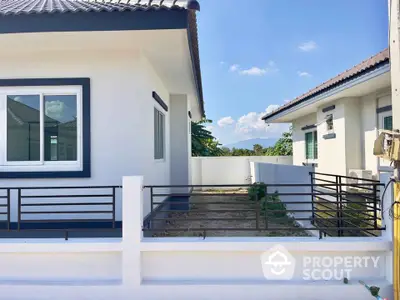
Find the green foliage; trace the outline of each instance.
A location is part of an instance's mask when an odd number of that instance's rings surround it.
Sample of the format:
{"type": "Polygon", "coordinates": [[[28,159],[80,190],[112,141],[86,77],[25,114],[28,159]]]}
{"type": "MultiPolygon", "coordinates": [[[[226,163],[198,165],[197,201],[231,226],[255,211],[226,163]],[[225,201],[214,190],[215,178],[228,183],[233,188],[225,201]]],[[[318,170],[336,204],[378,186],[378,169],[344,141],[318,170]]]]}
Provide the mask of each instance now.
{"type": "Polygon", "coordinates": [[[253,150],[248,149],[234,148],[230,149],[225,147],[222,148],[222,155],[227,156],[290,156],[293,154],[292,145],[292,128],[290,128],[289,132],[285,132],[280,139],[276,142],[274,146],[264,148],[262,145],[258,144],[253,145],[253,150]]]}
{"type": "Polygon", "coordinates": [[[264,150],[262,145],[258,144],[254,144],[256,145],[253,145],[253,149],[254,155],[259,156],[260,156],[264,155],[263,150],[264,150]]]}
{"type": "Polygon", "coordinates": [[[265,197],[267,188],[266,184],[264,183],[258,182],[260,183],[255,183],[250,187],[248,189],[248,196],[251,201],[260,200],[265,197]]]}
{"type": "Polygon", "coordinates": [[[273,147],[270,147],[266,149],[265,155],[270,156],[289,156],[293,155],[293,147],[292,132],[292,128],[291,126],[289,132],[284,132],[281,138],[277,141],[273,147]]]}
{"type": "Polygon", "coordinates": [[[206,124],[212,123],[212,121],[205,118],[198,122],[192,122],[191,125],[192,150],[192,156],[221,156],[225,153],[221,150],[220,145],[221,145],[212,134],[212,133],[205,128],[206,124]]]}
{"type": "Polygon", "coordinates": [[[278,193],[276,192],[272,194],[266,195],[267,189],[267,184],[260,182],[256,182],[252,186],[248,188],[248,196],[251,201],[256,201],[256,200],[260,201],[261,211],[266,214],[278,218],[286,217],[286,205],[280,201],[278,193]]]}
{"type": "Polygon", "coordinates": [[[282,218],[287,216],[286,213],[286,205],[280,200],[277,192],[273,193],[275,194],[271,194],[261,199],[261,203],[262,211],[266,213],[267,215],[271,215],[278,218],[282,218]]]}

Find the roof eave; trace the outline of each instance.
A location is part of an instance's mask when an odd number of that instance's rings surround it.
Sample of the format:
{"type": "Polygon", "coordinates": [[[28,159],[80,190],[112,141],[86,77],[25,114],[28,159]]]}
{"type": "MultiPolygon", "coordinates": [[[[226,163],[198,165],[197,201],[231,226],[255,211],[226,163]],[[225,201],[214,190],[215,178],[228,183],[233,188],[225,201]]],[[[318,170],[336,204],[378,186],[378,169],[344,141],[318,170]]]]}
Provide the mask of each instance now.
{"type": "Polygon", "coordinates": [[[187,3],[186,9],[168,9],[149,10],[98,12],[93,11],[77,12],[68,12],[62,13],[58,12],[50,13],[13,14],[0,16],[0,34],[19,33],[52,32],[102,31],[143,30],[186,29],[188,33],[188,39],[197,97],[199,102],[199,106],[202,116],[205,116],[199,54],[196,12],[200,10],[200,6],[197,0],[192,0],[187,3]]]}
{"type": "Polygon", "coordinates": [[[390,71],[390,66],[389,59],[387,59],[371,67],[366,69],[359,73],[333,85],[321,90],[316,93],[306,97],[300,101],[289,105],[279,110],[279,109],[273,112],[262,117],[265,122],[270,122],[275,121],[293,111],[305,106],[319,101],[336,94],[344,90],[361,83],[373,78],[382,74],[390,71]]]}

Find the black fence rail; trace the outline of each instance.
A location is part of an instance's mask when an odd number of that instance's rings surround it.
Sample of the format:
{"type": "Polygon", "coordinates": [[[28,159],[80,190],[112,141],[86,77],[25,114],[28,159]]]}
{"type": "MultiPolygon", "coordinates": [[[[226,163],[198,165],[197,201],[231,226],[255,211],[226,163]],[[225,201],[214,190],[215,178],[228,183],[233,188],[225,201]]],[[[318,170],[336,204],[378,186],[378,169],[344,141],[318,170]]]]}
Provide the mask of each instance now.
{"type": "MultiPolygon", "coordinates": [[[[117,226],[116,215],[116,202],[117,192],[122,186],[57,186],[55,187],[20,187],[0,188],[0,232],[4,232],[0,237],[19,237],[18,233],[23,232],[61,232],[66,240],[71,232],[115,230],[117,226]],[[11,219],[11,208],[12,202],[16,204],[16,218],[11,219]],[[3,234],[6,231],[12,234],[3,234]]],[[[28,234],[23,237],[36,237],[35,234],[28,234]]]]}
{"type": "Polygon", "coordinates": [[[0,229],[5,228],[3,229],[10,230],[11,228],[10,218],[11,212],[10,213],[11,206],[10,201],[11,191],[9,188],[0,188],[0,229]]]}
{"type": "Polygon", "coordinates": [[[349,236],[355,233],[354,229],[347,227],[356,227],[362,229],[363,235],[375,236],[380,235],[379,230],[381,230],[382,216],[380,197],[380,189],[383,188],[383,184],[376,180],[331,174],[312,172],[310,174],[312,188],[312,192],[318,194],[312,196],[313,210],[313,225],[318,226],[331,227],[331,229],[326,231],[325,234],[340,236],[349,236]],[[333,197],[327,197],[325,191],[331,191],[337,194],[333,197]],[[321,187],[321,183],[329,183],[334,184],[334,187],[321,187]],[[336,212],[327,212],[324,210],[334,208],[336,212]]]}
{"type": "MultiPolygon", "coordinates": [[[[320,183],[314,181],[303,184],[264,184],[242,185],[173,185],[145,186],[150,192],[151,211],[143,224],[143,231],[149,236],[225,236],[305,236],[316,235],[321,238],[325,235],[334,236],[348,236],[379,235],[379,231],[383,229],[380,225],[380,217],[378,213],[379,191],[380,183],[374,182],[363,183],[329,182],[320,183]],[[375,200],[367,203],[363,200],[370,198],[375,200]],[[338,206],[336,199],[342,199],[338,206]],[[325,202],[321,202],[320,198],[325,198],[325,202]],[[362,205],[353,207],[356,203],[362,205]]],[[[313,178],[317,174],[311,173],[313,178]]]]}

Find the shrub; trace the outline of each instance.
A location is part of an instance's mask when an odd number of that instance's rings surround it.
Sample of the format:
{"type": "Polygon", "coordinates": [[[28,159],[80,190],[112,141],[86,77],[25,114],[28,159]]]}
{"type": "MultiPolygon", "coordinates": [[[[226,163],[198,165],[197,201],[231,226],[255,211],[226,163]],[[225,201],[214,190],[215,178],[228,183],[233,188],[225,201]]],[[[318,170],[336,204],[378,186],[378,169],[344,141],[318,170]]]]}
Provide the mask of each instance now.
{"type": "Polygon", "coordinates": [[[260,200],[266,196],[266,192],[267,186],[265,183],[258,182],[260,183],[255,183],[250,187],[248,189],[248,195],[250,200],[255,201],[256,199],[260,200]]]}
{"type": "Polygon", "coordinates": [[[262,211],[268,215],[272,215],[275,217],[281,218],[286,216],[286,205],[282,202],[280,200],[277,192],[275,192],[275,193],[262,198],[261,203],[261,205],[262,211]]]}

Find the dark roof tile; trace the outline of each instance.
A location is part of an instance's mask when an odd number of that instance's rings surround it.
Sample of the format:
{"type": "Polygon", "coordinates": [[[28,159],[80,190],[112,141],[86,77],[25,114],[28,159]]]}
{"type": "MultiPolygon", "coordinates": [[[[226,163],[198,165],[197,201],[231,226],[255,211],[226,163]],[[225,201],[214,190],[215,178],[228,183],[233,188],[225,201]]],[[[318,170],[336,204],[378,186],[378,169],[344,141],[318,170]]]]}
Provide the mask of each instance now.
{"type": "Polygon", "coordinates": [[[272,116],[278,113],[296,105],[299,103],[328,90],[348,80],[350,80],[358,75],[375,67],[380,64],[385,62],[389,62],[389,49],[385,49],[377,54],[365,60],[351,68],[343,72],[338,75],[305,93],[291,101],[283,105],[276,110],[262,117],[263,120],[267,119],[272,116]]]}
{"type": "Polygon", "coordinates": [[[204,107],[199,52],[196,14],[195,11],[200,11],[200,6],[197,0],[0,0],[0,16],[13,15],[45,14],[56,13],[95,12],[115,12],[130,11],[185,10],[189,10],[189,20],[188,29],[190,37],[190,43],[193,49],[193,60],[196,84],[200,101],[200,107],[202,115],[204,116],[204,107]]]}
{"type": "Polygon", "coordinates": [[[72,12],[97,11],[95,12],[108,11],[124,11],[147,10],[168,9],[166,10],[177,9],[198,9],[199,6],[197,1],[189,0],[4,0],[0,2],[0,15],[21,14],[35,14],[60,12],[58,13],[72,12]]]}

